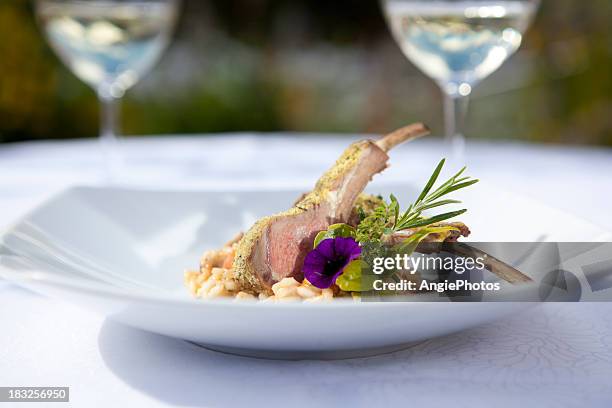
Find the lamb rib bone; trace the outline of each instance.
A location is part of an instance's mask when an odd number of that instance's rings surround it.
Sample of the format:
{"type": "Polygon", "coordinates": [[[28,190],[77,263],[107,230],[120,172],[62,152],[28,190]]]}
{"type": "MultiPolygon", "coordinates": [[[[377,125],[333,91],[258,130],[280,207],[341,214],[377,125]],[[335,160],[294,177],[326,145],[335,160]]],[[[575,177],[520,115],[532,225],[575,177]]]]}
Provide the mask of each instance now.
{"type": "Polygon", "coordinates": [[[452,240],[441,242],[424,242],[419,245],[415,252],[426,254],[430,254],[446,252],[461,257],[474,259],[481,258],[483,261],[485,269],[489,271],[505,281],[515,285],[528,283],[532,283],[533,279],[511,266],[491,255],[475,247],[465,243],[460,243],[452,240]]]}
{"type": "Polygon", "coordinates": [[[317,233],[336,223],[347,222],[351,214],[355,201],[374,175],[386,169],[389,157],[386,153],[398,145],[425,136],[430,132],[424,124],[414,124],[394,131],[378,141],[364,140],[352,144],[335,163],[318,181],[314,189],[286,212],[261,219],[247,232],[238,244],[233,266],[236,277],[243,289],[258,293],[269,292],[272,285],[286,277],[301,279],[303,262],[306,255],[312,248],[312,244],[317,233]]]}

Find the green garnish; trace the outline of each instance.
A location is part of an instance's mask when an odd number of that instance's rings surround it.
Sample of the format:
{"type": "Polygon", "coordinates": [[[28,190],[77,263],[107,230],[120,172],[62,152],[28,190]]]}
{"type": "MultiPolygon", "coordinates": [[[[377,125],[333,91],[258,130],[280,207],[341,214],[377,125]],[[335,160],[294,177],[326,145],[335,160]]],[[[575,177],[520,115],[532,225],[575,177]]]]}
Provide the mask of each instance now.
{"type": "Polygon", "coordinates": [[[464,175],[466,167],[432,191],[445,164],[445,159],[442,159],[416,201],[408,207],[407,211],[401,212],[399,203],[396,197],[391,194],[390,203],[383,203],[361,221],[357,228],[356,238],[358,242],[380,242],[387,235],[391,235],[396,232],[414,228],[424,227],[450,219],[465,213],[466,209],[441,214],[429,217],[423,216],[423,212],[432,209],[451,204],[460,204],[459,200],[441,199],[453,192],[470,186],[480,181],[464,175]]]}
{"type": "Polygon", "coordinates": [[[323,240],[328,239],[332,239],[338,237],[348,237],[355,238],[356,234],[355,230],[352,226],[345,224],[335,224],[330,226],[327,230],[320,231],[315,238],[314,243],[314,248],[316,248],[323,240]]]}
{"type": "Polygon", "coordinates": [[[448,233],[452,231],[458,231],[458,229],[452,226],[442,226],[438,227],[432,226],[421,228],[416,232],[412,234],[395,247],[395,250],[403,254],[411,255],[417,248],[419,244],[432,234],[441,234],[448,233]]]}
{"type": "Polygon", "coordinates": [[[337,278],[336,285],[342,290],[348,292],[361,292],[365,289],[368,290],[372,287],[373,279],[371,274],[367,274],[365,278],[362,276],[362,271],[369,267],[363,260],[355,260],[348,265],[344,270],[343,274],[337,278]]]}
{"type": "Polygon", "coordinates": [[[384,202],[377,207],[376,207],[372,213],[368,215],[358,224],[356,234],[356,240],[359,242],[380,242],[382,237],[388,229],[388,226],[392,217],[392,213],[388,205],[384,202]]]}

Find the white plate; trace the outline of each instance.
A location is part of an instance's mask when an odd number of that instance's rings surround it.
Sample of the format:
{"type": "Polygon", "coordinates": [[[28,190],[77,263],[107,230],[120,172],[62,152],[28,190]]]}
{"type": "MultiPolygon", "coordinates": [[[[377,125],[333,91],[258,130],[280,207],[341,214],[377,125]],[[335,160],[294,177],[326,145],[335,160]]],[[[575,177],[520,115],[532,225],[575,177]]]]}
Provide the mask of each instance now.
{"type": "MultiPolygon", "coordinates": [[[[213,349],[254,356],[278,358],[341,358],[374,354],[398,349],[419,341],[473,327],[519,310],[526,306],[514,303],[357,303],[350,301],[336,301],[326,304],[267,304],[218,300],[206,301],[192,299],[182,284],[183,269],[196,267],[203,250],[219,247],[238,232],[247,228],[259,217],[288,208],[299,192],[159,192],[94,188],[76,188],[60,194],[26,217],[2,236],[0,250],[0,276],[36,291],[92,309],[111,319],[142,329],[198,343],[213,349]]],[[[519,197],[480,186],[477,193],[463,196],[471,213],[464,218],[474,231],[476,239],[494,241],[531,241],[544,239],[574,241],[604,240],[610,237],[605,231],[566,214],[519,197]]],[[[404,191],[399,200],[408,200],[411,192],[406,186],[373,189],[382,193],[404,191]]]]}

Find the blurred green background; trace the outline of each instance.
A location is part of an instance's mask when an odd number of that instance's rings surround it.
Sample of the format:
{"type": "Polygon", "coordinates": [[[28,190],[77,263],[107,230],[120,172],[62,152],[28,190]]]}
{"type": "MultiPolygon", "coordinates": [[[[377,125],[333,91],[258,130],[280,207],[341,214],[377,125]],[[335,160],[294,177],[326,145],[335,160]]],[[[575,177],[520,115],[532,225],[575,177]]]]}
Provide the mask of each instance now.
{"type": "MultiPolygon", "coordinates": [[[[442,102],[439,88],[406,60],[391,38],[376,0],[184,0],[183,13],[172,45],[154,71],[129,91],[122,105],[122,130],[128,135],[244,131],[381,132],[417,119],[428,123],[438,133],[442,133],[442,102]]],[[[612,0],[545,0],[520,52],[475,90],[466,130],[470,138],[513,139],[559,143],[612,145],[612,0]]],[[[98,108],[95,94],[63,66],[44,40],[34,18],[29,0],[0,0],[0,142],[40,139],[92,137],[98,133],[98,108]]]]}

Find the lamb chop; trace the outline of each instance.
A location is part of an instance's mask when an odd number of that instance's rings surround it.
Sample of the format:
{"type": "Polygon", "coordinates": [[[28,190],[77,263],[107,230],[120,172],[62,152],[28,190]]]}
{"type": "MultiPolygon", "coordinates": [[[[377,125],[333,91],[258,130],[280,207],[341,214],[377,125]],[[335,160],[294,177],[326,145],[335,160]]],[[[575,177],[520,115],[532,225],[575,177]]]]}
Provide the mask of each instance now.
{"type": "Polygon", "coordinates": [[[244,289],[256,292],[269,292],[272,285],[286,277],[301,279],[303,262],[307,254],[311,250],[316,234],[333,224],[349,222],[355,202],[373,176],[388,168],[388,152],[397,145],[424,136],[430,132],[424,124],[414,124],[395,131],[377,141],[367,140],[356,142],[347,149],[333,166],[321,177],[312,191],[304,196],[288,211],[259,220],[244,236],[238,244],[233,266],[236,277],[244,289]]]}
{"type": "MultiPolygon", "coordinates": [[[[440,233],[434,233],[427,236],[423,242],[434,243],[443,243],[441,242],[452,243],[457,242],[460,237],[469,237],[471,233],[470,229],[463,222],[441,222],[430,225],[429,227],[452,227],[456,229],[440,233]]],[[[414,234],[422,230],[424,228],[413,228],[396,232],[390,237],[388,244],[391,245],[395,245],[399,244],[414,234]]]]}
{"type": "MultiPolygon", "coordinates": [[[[460,256],[474,259],[479,258],[484,259],[485,268],[502,279],[513,284],[518,284],[532,282],[531,278],[513,267],[473,246],[465,244],[458,243],[459,237],[467,237],[471,234],[469,229],[463,222],[453,222],[451,223],[440,223],[432,224],[431,227],[443,227],[447,226],[454,227],[455,230],[439,233],[431,234],[420,243],[415,252],[426,254],[431,254],[443,252],[447,252],[460,256]]],[[[400,243],[413,234],[419,232],[420,228],[414,228],[408,230],[400,231],[393,234],[389,242],[391,245],[400,243]]]]}

